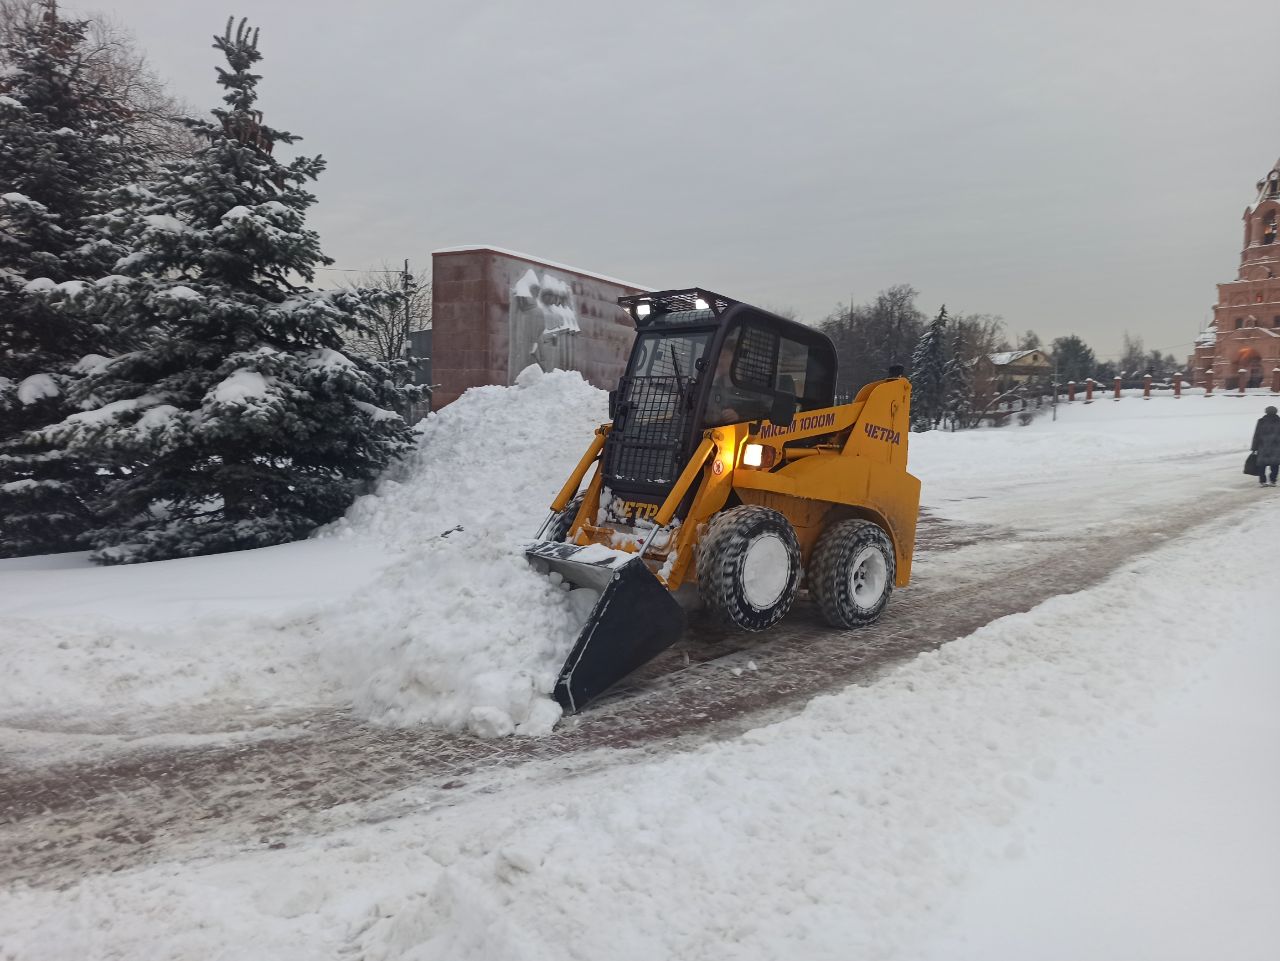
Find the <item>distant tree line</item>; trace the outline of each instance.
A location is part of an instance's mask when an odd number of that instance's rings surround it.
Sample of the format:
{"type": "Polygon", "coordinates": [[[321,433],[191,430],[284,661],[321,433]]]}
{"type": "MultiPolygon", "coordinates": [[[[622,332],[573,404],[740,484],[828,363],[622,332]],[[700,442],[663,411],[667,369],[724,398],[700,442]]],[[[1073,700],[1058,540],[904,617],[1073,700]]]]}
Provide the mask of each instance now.
{"type": "Polygon", "coordinates": [[[1035,331],[1028,330],[1011,342],[1001,317],[979,313],[950,315],[945,307],[931,320],[916,306],[917,290],[906,284],[883,289],[869,304],[840,305],[817,325],[835,343],[839,364],[837,395],[849,400],[863,385],[884,377],[890,368],[900,364],[913,382],[913,427],[922,430],[945,425],[956,429],[976,426],[1005,400],[1038,398],[1052,391],[1055,377],[1060,390],[1071,381],[1081,385],[1090,378],[1109,384],[1119,375],[1126,386],[1140,385],[1145,374],[1166,383],[1183,365],[1175,355],[1146,350],[1142,338],[1125,333],[1119,360],[1099,360],[1092,348],[1077,335],[1060,336],[1046,346],[1035,331]],[[1002,352],[1041,349],[1054,365],[1043,377],[1010,387],[984,375],[980,360],[1002,352]]]}

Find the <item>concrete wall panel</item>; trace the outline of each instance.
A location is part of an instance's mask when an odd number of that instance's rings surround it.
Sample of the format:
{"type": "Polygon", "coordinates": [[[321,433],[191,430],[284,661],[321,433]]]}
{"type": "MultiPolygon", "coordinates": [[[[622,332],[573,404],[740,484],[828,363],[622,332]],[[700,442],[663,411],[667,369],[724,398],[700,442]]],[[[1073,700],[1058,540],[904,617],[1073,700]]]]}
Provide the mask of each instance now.
{"type": "Polygon", "coordinates": [[[613,387],[624,367],[635,333],[630,317],[616,304],[619,296],[643,292],[643,288],[521,255],[489,248],[459,248],[433,253],[433,339],[432,376],[437,386],[432,405],[437,409],[457,398],[469,387],[490,384],[510,385],[523,368],[535,363],[545,370],[570,369],[579,371],[593,385],[606,389],[613,387]]]}

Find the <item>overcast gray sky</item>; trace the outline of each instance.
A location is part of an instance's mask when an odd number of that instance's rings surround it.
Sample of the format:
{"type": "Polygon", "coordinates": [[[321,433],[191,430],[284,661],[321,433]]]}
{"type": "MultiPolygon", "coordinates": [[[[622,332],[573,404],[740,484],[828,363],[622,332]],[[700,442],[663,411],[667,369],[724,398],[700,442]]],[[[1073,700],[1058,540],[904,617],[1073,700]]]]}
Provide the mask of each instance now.
{"type": "Polygon", "coordinates": [[[217,102],[211,37],[234,11],[262,28],[262,106],[269,122],[306,138],[297,148],[327,157],[312,221],[339,267],[428,261],[431,249],[461,244],[498,245],[656,287],[701,286],[819,320],[840,301],[863,302],[895,282],[915,285],[923,308],[1001,314],[1013,334],[1032,327],[1045,338],[1078,332],[1103,355],[1117,353],[1125,329],[1181,356],[1239,259],[1242,210],[1280,152],[1280,85],[1274,41],[1275,0],[957,3],[953,0],[890,3],[553,0],[526,3],[467,0],[261,0],[231,8],[199,0],[85,0],[130,27],[175,92],[203,110],[217,102]]]}

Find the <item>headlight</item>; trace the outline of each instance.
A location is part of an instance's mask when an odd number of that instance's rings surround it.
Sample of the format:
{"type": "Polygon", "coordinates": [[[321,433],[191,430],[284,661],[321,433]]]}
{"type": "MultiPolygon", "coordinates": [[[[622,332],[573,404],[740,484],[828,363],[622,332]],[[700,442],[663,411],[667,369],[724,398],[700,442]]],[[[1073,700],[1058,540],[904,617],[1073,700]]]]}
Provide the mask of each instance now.
{"type": "Polygon", "coordinates": [[[756,468],[760,467],[763,462],[763,445],[751,443],[745,446],[743,456],[743,461],[744,466],[756,468]]]}

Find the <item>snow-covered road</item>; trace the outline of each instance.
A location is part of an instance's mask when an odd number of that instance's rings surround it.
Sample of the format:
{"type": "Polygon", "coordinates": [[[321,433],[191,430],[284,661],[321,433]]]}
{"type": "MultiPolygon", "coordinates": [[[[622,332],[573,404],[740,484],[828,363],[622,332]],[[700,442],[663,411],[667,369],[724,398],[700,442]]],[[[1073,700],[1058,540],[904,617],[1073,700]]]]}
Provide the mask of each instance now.
{"type": "MultiPolygon", "coordinates": [[[[1277,781],[1275,683],[1231,683],[1276,663],[1269,657],[1197,686],[1238,637],[1255,641],[1280,613],[1280,603],[1233,576],[1241,540],[1280,537],[1280,515],[1253,507],[1212,534],[1201,528],[1127,565],[1093,588],[997,621],[864,685],[819,698],[792,718],[690,750],[652,750],[515,768],[450,787],[413,783],[379,802],[355,804],[298,833],[268,829],[259,839],[214,830],[192,847],[157,844],[154,857],[114,873],[82,863],[82,878],[50,873],[67,890],[17,884],[0,899],[1,938],[12,957],[511,958],[868,958],[955,957],[954,944],[1016,945],[971,957],[1019,959],[1089,957],[1200,961],[1205,943],[1231,944],[1234,960],[1264,961],[1280,935],[1272,908],[1280,891],[1274,808],[1277,781]],[[1227,861],[1249,884],[1214,881],[1223,859],[1195,860],[1223,833],[1210,825],[1138,842],[1137,853],[1109,848],[1117,830],[1101,818],[1039,823],[1034,812],[1062,796],[1074,798],[1117,770],[1109,754],[1147,756],[1149,743],[1168,739],[1161,722],[1198,697],[1210,696],[1217,716],[1246,718],[1181,746],[1182,770],[1165,768],[1163,778],[1120,780],[1130,817],[1168,808],[1166,791],[1194,786],[1206,771],[1220,780],[1210,797],[1250,799],[1219,817],[1254,814],[1227,861]],[[1057,887],[1038,895],[1001,876],[1010,860],[1040,882],[1053,877],[1061,849],[1074,849],[1076,876],[1125,892],[1118,867],[1143,878],[1141,853],[1158,845],[1161,881],[1201,905],[1200,922],[1108,931],[1060,924],[1039,941],[1036,932],[989,930],[993,910],[983,883],[1010,886],[1043,915],[1057,887]],[[1212,734],[1229,736],[1238,764],[1213,764],[1225,747],[1212,734]]],[[[146,820],[147,797],[101,798],[146,820]]],[[[120,847],[166,840],[124,835],[108,839],[120,847]]],[[[254,810],[256,794],[247,786],[239,802],[254,810]]],[[[1162,916],[1146,902],[1148,925],[1162,916]]]]}
{"type": "MultiPolygon", "coordinates": [[[[419,529],[448,530],[438,502],[410,482],[386,495],[400,514],[368,504],[366,529],[383,528],[381,551],[367,535],[322,540],[243,558],[233,588],[201,559],[163,568],[143,586],[133,570],[90,571],[46,561],[0,568],[1,614],[20,614],[43,632],[31,639],[0,631],[34,690],[3,687],[5,767],[1,774],[0,958],[125,957],[417,958],[668,957],[952,957],[948,945],[970,945],[972,957],[1073,957],[1029,951],[1027,938],[983,939],[990,905],[1024,882],[1000,874],[1009,857],[1042,880],[1057,871],[1047,833],[1081,830],[1081,821],[1039,822],[1044,805],[1123,769],[1100,762],[1121,735],[1143,757],[1152,731],[1177,730],[1185,694],[1236,636],[1261,636],[1280,619],[1280,601],[1236,575],[1242,562],[1280,574],[1262,546],[1280,539],[1280,494],[1253,489],[1237,471],[1246,400],[1190,398],[1064,409],[1061,421],[973,434],[913,436],[912,469],[924,478],[927,515],[913,587],[895,596],[890,616],[867,633],[835,636],[801,607],[770,637],[695,635],[614,697],[545,736],[492,739],[364,720],[329,672],[335,637],[325,613],[344,592],[397,604],[380,579],[405,561],[386,545],[419,529]],[[76,668],[82,654],[107,675],[96,687],[76,668]],[[231,650],[214,652],[223,611],[231,650]],[[140,661],[153,650],[173,678],[140,661]],[[324,576],[305,576],[323,556],[324,576]]],[[[1277,717],[1275,661],[1260,661],[1267,679],[1243,688],[1229,669],[1207,679],[1214,705],[1248,697],[1252,724],[1232,730],[1255,769],[1212,769],[1232,789],[1275,798],[1275,772],[1259,751],[1277,717]]],[[[1224,894],[1212,921],[1234,925],[1236,959],[1278,934],[1250,901],[1224,894]]],[[[1241,867],[1261,894],[1278,894],[1276,834],[1254,833],[1260,844],[1241,867]]],[[[485,524],[485,491],[446,491],[467,530],[485,524]]],[[[476,468],[499,453],[469,446],[461,429],[436,446],[476,468]]],[[[544,470],[551,477],[575,454],[576,425],[556,424],[564,442],[544,470]]],[[[529,508],[515,501],[492,508],[506,525],[529,508]]],[[[1208,762],[1218,747],[1209,736],[1190,765],[1208,762]]],[[[390,608],[365,625],[407,623],[390,608]]],[[[505,397],[493,395],[483,415],[501,417],[505,397]]],[[[1109,957],[1094,940],[1073,956],[1109,957]]],[[[1170,942],[1160,959],[1194,958],[1170,942]]],[[[1143,778],[1125,790],[1139,812],[1143,778]]],[[[451,483],[446,463],[431,482],[451,483]]]]}
{"type": "Polygon", "coordinates": [[[369,819],[372,805],[384,807],[378,818],[406,812],[395,793],[412,789],[415,806],[423,796],[445,806],[500,787],[509,778],[554,782],[572,771],[631,762],[632,755],[679,749],[729,737],[792,714],[811,697],[856,683],[867,684],[898,663],[1063,592],[1085,589],[1164,540],[1169,529],[1204,528],[1206,505],[1216,520],[1257,498],[1235,492],[1186,505],[1168,505],[1157,522],[1126,527],[1122,533],[1085,539],[994,537],[983,528],[939,524],[934,549],[921,552],[916,586],[896,598],[893,615],[852,637],[832,632],[806,604],[769,636],[697,632],[585,715],[566,720],[550,738],[495,741],[424,728],[392,729],[367,723],[345,710],[247,718],[245,732],[145,739],[130,752],[93,753],[88,760],[23,766],[0,778],[0,804],[10,822],[0,827],[0,842],[10,853],[0,871],[0,882],[18,880],[48,884],[200,849],[205,845],[272,843],[369,819]]]}

